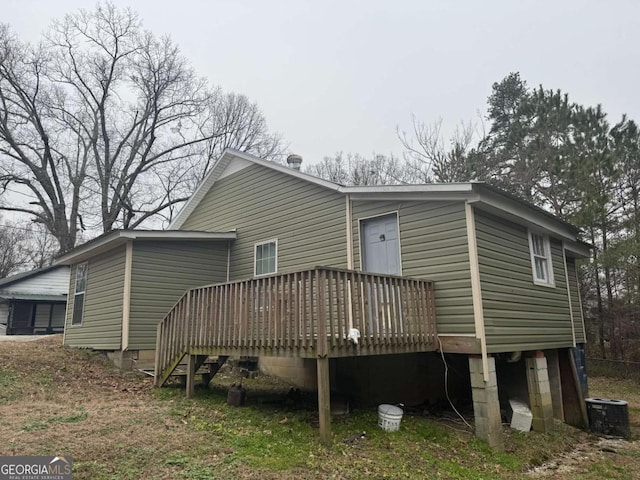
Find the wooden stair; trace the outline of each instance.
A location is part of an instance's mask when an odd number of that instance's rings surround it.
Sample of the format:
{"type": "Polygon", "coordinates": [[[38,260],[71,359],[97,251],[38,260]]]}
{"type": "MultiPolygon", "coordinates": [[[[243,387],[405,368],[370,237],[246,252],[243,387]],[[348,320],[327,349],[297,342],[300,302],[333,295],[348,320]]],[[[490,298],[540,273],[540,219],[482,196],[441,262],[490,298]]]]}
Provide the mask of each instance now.
{"type": "MultiPolygon", "coordinates": [[[[203,385],[208,385],[229,358],[228,356],[218,356],[215,360],[206,355],[198,355],[196,360],[195,369],[195,375],[202,375],[203,385]]],[[[184,383],[188,374],[188,362],[185,361],[186,354],[182,354],[179,362],[175,365],[171,371],[166,370],[160,380],[156,379],[156,386],[163,386],[169,378],[180,378],[184,383]]],[[[140,370],[146,374],[155,377],[155,370],[140,370]]]]}

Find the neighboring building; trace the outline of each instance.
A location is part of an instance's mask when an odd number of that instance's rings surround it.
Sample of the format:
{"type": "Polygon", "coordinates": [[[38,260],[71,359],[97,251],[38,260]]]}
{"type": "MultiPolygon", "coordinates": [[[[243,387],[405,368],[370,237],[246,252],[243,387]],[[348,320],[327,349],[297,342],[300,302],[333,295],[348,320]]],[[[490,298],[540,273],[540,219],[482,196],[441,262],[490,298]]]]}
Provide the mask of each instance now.
{"type": "MultiPolygon", "coordinates": [[[[559,374],[569,361],[566,352],[586,341],[575,263],[589,255],[589,246],[578,240],[578,229],[545,211],[485,183],[468,183],[389,186],[342,186],[242,153],[227,149],[166,232],[118,231],[79,247],[59,259],[58,263],[72,266],[65,344],[114,351],[125,360],[151,356],[156,342],[156,326],[187,288],[222,282],[264,278],[311,269],[319,266],[430,280],[435,287],[435,312],[438,348],[452,354],[450,361],[459,361],[464,375],[472,375],[462,388],[480,403],[495,394],[496,365],[506,392],[518,383],[509,377],[528,378],[524,366],[513,375],[511,365],[519,358],[540,359],[537,369],[548,363],[556,416],[564,418],[559,374]]],[[[331,351],[324,355],[332,359],[332,388],[351,388],[353,397],[377,399],[375,392],[384,392],[385,399],[424,399],[434,391],[440,358],[428,350],[382,347],[374,353],[331,351]],[[384,352],[406,355],[377,355],[384,352]]],[[[284,338],[299,331],[288,325],[277,332],[285,346],[257,347],[240,333],[247,316],[240,316],[230,344],[245,347],[198,349],[202,353],[260,355],[263,367],[304,385],[315,381],[315,351],[298,348],[295,338],[284,338]]],[[[216,314],[207,302],[198,314],[183,298],[171,312],[201,318],[216,314]]],[[[491,408],[489,424],[480,427],[480,436],[489,439],[500,422],[491,408]]],[[[290,299],[261,310],[290,313],[290,299]]],[[[242,315],[247,305],[242,296],[226,316],[242,315]]],[[[211,295],[214,290],[196,289],[194,295],[211,295]]],[[[190,355],[188,347],[178,346],[179,355],[190,355]]],[[[254,281],[237,288],[261,288],[254,281]]],[[[354,302],[351,294],[335,301],[354,302]]],[[[370,295],[364,305],[381,300],[370,295]]],[[[382,298],[390,287],[384,286],[379,294],[382,298]]],[[[396,322],[409,317],[401,312],[396,322]]],[[[301,285],[298,279],[287,288],[301,285]]],[[[389,309],[389,299],[380,308],[389,309]]]]}
{"type": "Polygon", "coordinates": [[[62,333],[64,329],[66,304],[69,280],[69,267],[57,265],[14,275],[0,280],[0,335],[24,335],[62,333]]]}

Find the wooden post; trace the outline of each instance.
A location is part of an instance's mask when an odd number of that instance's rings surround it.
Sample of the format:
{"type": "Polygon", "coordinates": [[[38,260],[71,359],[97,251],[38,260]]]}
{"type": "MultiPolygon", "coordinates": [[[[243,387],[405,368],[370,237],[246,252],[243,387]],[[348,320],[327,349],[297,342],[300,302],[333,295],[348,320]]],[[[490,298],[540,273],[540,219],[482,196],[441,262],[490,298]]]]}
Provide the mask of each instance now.
{"type": "Polygon", "coordinates": [[[331,442],[331,424],[330,401],[330,386],[329,363],[329,358],[326,356],[317,358],[317,374],[319,419],[320,439],[325,445],[329,445],[331,442]]]}
{"type": "Polygon", "coordinates": [[[569,358],[569,363],[571,368],[571,372],[574,382],[577,396],[579,400],[579,406],[583,424],[585,425],[585,428],[589,428],[589,423],[587,411],[585,398],[583,394],[574,357],[571,349],[567,349],[567,354],[569,358]]]}
{"type": "Polygon", "coordinates": [[[561,383],[558,350],[547,350],[546,353],[548,368],[549,381],[551,390],[552,402],[554,414],[554,418],[564,422],[564,414],[562,398],[562,388],[561,383]]]}
{"type": "Polygon", "coordinates": [[[187,398],[192,398],[195,392],[194,387],[195,382],[196,364],[197,356],[189,354],[187,356],[187,367],[186,390],[186,394],[187,398]]]}
{"type": "Polygon", "coordinates": [[[183,343],[184,351],[188,353],[190,346],[189,336],[190,334],[191,300],[191,289],[186,294],[186,310],[183,318],[184,318],[183,343]]]}
{"type": "Polygon", "coordinates": [[[575,363],[571,349],[566,348],[564,349],[558,349],[558,358],[560,378],[560,386],[562,394],[562,405],[564,416],[564,421],[568,424],[580,428],[588,428],[589,426],[585,400],[577,374],[575,363]]]}
{"type": "Polygon", "coordinates": [[[320,437],[323,444],[328,445],[331,443],[331,424],[330,401],[330,378],[329,369],[328,346],[326,326],[326,309],[325,305],[326,297],[325,293],[326,281],[326,272],[323,270],[316,270],[315,272],[317,291],[317,299],[318,305],[317,312],[318,316],[317,321],[317,375],[318,397],[319,421],[320,437]]]}
{"type": "Polygon", "coordinates": [[[160,380],[161,374],[160,370],[161,366],[161,355],[164,350],[161,343],[164,339],[162,335],[162,328],[164,324],[164,319],[157,327],[156,351],[155,353],[154,376],[154,383],[156,387],[160,387],[160,380]]]}

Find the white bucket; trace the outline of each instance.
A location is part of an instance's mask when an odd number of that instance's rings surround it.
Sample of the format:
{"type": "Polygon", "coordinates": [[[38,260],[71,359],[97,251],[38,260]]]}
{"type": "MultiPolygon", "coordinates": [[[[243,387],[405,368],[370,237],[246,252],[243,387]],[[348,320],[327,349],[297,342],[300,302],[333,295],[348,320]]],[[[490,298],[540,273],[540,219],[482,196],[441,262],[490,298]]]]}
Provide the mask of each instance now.
{"type": "Polygon", "coordinates": [[[403,414],[403,410],[397,406],[386,404],[381,404],[378,408],[379,419],[378,422],[379,427],[386,431],[395,431],[399,430],[400,424],[403,414]]]}

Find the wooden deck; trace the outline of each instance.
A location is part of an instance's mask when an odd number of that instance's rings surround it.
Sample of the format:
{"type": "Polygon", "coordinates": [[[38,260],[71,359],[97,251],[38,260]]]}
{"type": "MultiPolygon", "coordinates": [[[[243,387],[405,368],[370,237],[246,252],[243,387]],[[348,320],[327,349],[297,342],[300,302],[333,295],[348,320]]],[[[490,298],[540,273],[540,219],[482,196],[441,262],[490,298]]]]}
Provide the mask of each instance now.
{"type": "MultiPolygon", "coordinates": [[[[328,358],[433,351],[437,349],[435,299],[433,282],[424,280],[330,268],[319,267],[314,269],[207,286],[190,289],[163,319],[157,330],[155,377],[157,386],[162,386],[186,355],[192,372],[198,362],[210,355],[225,356],[286,356],[318,359],[318,385],[320,405],[321,428],[328,414],[322,410],[328,407],[328,358]],[[359,337],[357,344],[348,338],[351,329],[358,329],[359,337]]],[[[187,394],[191,390],[187,380],[187,394]]]]}

